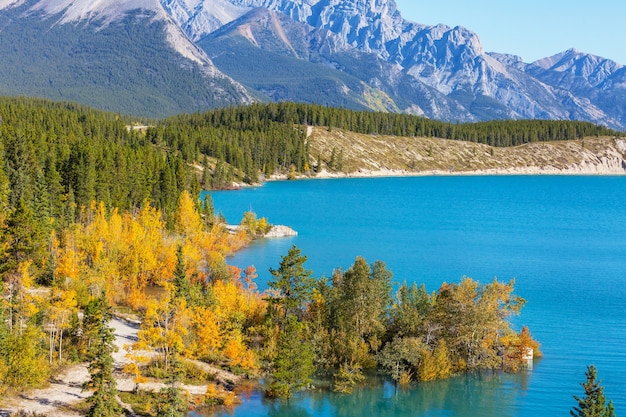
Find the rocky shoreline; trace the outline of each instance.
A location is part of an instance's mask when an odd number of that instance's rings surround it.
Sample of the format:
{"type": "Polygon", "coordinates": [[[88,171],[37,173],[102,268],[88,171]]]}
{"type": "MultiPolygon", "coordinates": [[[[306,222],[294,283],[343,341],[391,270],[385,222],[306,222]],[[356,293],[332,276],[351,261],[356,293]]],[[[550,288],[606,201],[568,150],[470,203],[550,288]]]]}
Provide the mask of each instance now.
{"type": "MultiPolygon", "coordinates": [[[[619,176],[626,175],[626,166],[623,168],[611,167],[604,165],[596,165],[582,164],[564,169],[558,168],[552,166],[538,167],[523,167],[493,168],[481,170],[470,170],[466,171],[448,170],[438,170],[417,171],[389,169],[369,170],[365,169],[352,172],[333,172],[324,170],[313,175],[300,175],[295,180],[310,179],[374,178],[395,177],[447,176],[485,176],[546,175],[562,175],[583,176],[587,175],[608,176],[619,176]]],[[[274,175],[267,179],[268,182],[288,180],[287,175],[274,175]]]]}
{"type": "MultiPolygon", "coordinates": [[[[263,238],[273,238],[292,237],[298,235],[297,231],[288,226],[282,225],[272,225],[268,232],[261,236],[263,238]]],[[[225,225],[226,229],[231,233],[235,233],[239,230],[240,226],[238,225],[225,225]]]]}

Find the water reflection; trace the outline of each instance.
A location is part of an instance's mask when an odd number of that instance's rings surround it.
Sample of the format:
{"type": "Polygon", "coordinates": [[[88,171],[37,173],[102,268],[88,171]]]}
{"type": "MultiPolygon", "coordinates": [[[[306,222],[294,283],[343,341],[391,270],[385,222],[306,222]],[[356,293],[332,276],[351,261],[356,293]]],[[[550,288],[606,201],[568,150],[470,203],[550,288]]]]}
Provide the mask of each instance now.
{"type": "Polygon", "coordinates": [[[382,378],[371,377],[368,385],[356,390],[352,395],[339,394],[323,390],[319,390],[301,393],[289,401],[273,401],[263,398],[259,392],[250,393],[242,405],[230,410],[222,410],[193,414],[194,416],[213,417],[231,416],[238,417],[264,416],[273,417],[317,417],[321,416],[346,417],[362,416],[371,417],[421,416],[425,417],[464,416],[498,417],[519,416],[518,398],[525,395],[532,372],[521,372],[517,374],[506,374],[492,371],[451,378],[446,380],[418,384],[408,388],[397,387],[382,378]]]}

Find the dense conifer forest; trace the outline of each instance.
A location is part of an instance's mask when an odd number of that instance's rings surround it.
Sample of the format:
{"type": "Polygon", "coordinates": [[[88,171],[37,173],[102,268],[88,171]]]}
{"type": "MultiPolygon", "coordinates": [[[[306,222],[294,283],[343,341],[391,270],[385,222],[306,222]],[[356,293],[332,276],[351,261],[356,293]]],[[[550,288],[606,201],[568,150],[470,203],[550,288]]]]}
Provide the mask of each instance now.
{"type": "MultiPolygon", "coordinates": [[[[131,347],[132,362],[124,369],[137,380],[168,375],[170,386],[159,398],[166,400],[146,415],[180,403],[177,381],[197,374],[185,360],[194,359],[247,376],[267,375],[267,395],[285,398],[309,384],[314,374],[330,376],[334,390],[349,392],[370,368],[385,372],[399,384],[443,378],[453,374],[484,368],[514,370],[523,365],[526,352],[538,349],[527,328],[513,332],[507,318],[518,313],[525,301],[513,293],[513,283],[479,283],[469,279],[440,286],[434,293],[418,286],[391,287],[391,275],[383,263],[357,258],[352,267],[327,279],[314,279],[306,268],[306,257],[294,246],[272,272],[271,291],[261,294],[254,285],[255,269],[229,266],[224,259],[267,229],[267,221],[247,212],[238,231],[230,233],[214,212],[210,198],[199,202],[199,190],[227,187],[234,178],[255,183],[265,173],[308,170],[305,124],[380,134],[437,136],[478,141],[503,146],[535,141],[576,139],[582,136],[613,135],[617,132],[580,122],[516,121],[453,125],[411,116],[351,111],[288,103],[236,107],[154,121],[141,121],[143,128],[133,128],[134,120],[73,104],[22,98],[0,99],[0,391],[13,392],[43,384],[59,365],[89,360],[94,370],[87,389],[94,390],[91,406],[116,411],[116,405],[100,403],[97,394],[110,399],[116,389],[109,379],[111,333],[106,324],[111,318],[111,309],[127,311],[141,319],[137,343],[131,347]],[[147,361],[134,351],[151,351],[155,354],[147,361]],[[95,340],[103,341],[100,350],[92,348],[95,340]],[[302,348],[293,356],[294,344],[302,348]],[[159,297],[149,295],[157,287],[159,297]]],[[[214,384],[200,403],[232,404],[233,393],[214,384]]]]}

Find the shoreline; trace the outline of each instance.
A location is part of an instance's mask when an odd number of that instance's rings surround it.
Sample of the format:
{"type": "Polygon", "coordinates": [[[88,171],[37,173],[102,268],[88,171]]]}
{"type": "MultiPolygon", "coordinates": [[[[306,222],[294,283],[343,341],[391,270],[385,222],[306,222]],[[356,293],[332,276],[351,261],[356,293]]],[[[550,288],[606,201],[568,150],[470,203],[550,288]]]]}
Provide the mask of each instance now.
{"type": "Polygon", "coordinates": [[[287,174],[275,174],[256,184],[238,184],[235,189],[253,186],[261,186],[264,182],[283,181],[314,180],[343,179],[390,178],[413,177],[445,177],[478,176],[626,176],[626,169],[595,169],[598,167],[589,167],[585,168],[577,166],[569,169],[563,169],[552,167],[527,167],[505,168],[495,168],[483,170],[469,170],[465,171],[445,170],[412,171],[388,169],[372,170],[362,170],[351,172],[333,172],[325,170],[311,175],[299,175],[294,179],[289,179],[287,174]]]}
{"type": "Polygon", "coordinates": [[[404,138],[392,136],[375,136],[335,131],[331,134],[324,130],[309,127],[307,139],[311,147],[310,155],[317,155],[317,160],[310,156],[309,164],[322,169],[318,173],[311,169],[304,173],[283,172],[261,177],[257,183],[246,184],[239,181],[232,184],[235,189],[261,185],[265,182],[287,180],[353,178],[448,176],[506,176],[519,175],[616,176],[626,175],[626,139],[611,137],[597,137],[578,140],[528,143],[513,147],[494,147],[478,143],[434,138],[404,138]],[[342,163],[337,170],[329,161],[333,159],[329,149],[338,149],[342,163]]]}

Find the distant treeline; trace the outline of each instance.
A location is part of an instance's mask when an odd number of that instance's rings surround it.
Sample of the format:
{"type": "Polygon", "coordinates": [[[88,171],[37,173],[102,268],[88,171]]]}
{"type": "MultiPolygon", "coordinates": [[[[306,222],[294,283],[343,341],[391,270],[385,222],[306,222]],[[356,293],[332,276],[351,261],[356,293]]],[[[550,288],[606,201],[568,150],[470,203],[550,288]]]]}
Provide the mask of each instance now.
{"type": "Polygon", "coordinates": [[[284,102],[282,103],[258,104],[242,107],[236,107],[208,112],[198,117],[220,123],[229,123],[234,121],[253,129],[269,122],[318,126],[348,130],[358,133],[401,136],[434,137],[475,142],[496,146],[514,146],[529,142],[569,140],[593,136],[618,136],[624,133],[586,122],[572,121],[530,120],[500,120],[485,122],[458,124],[438,121],[406,114],[361,111],[333,108],[315,105],[284,102]]]}
{"type": "Polygon", "coordinates": [[[279,170],[288,170],[292,168],[299,172],[304,171],[308,158],[308,151],[305,144],[306,133],[289,120],[290,113],[277,114],[273,105],[256,105],[226,108],[193,115],[183,115],[167,119],[147,130],[147,139],[157,146],[164,146],[179,152],[186,161],[198,160],[201,156],[208,156],[227,163],[244,174],[244,181],[249,182],[257,182],[259,172],[269,175],[279,170]]]}

